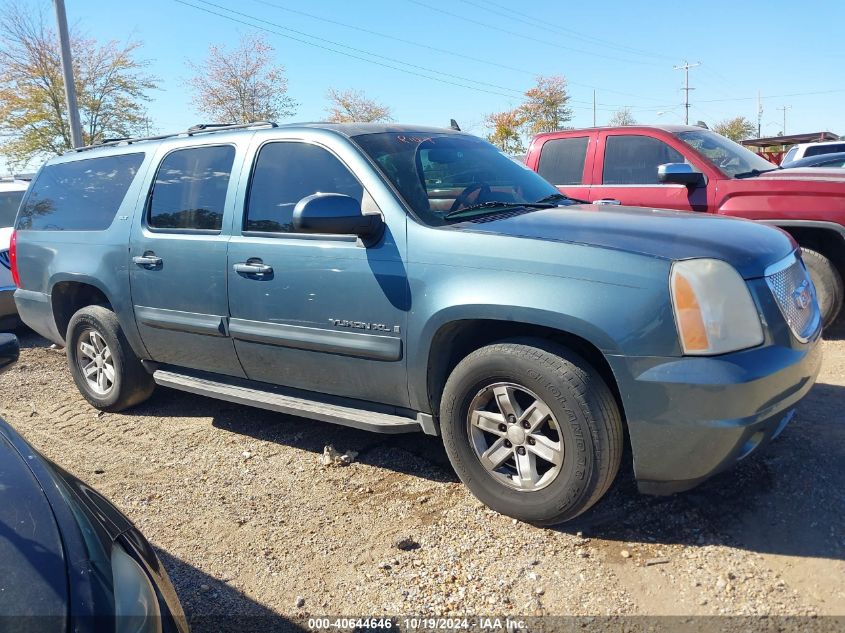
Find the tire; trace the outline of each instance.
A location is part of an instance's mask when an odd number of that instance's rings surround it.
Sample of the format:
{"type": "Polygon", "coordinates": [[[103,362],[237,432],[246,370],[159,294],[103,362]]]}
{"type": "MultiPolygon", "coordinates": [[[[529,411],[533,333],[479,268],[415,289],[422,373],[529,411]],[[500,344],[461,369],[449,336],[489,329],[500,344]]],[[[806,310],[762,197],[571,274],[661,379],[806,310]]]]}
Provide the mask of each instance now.
{"type": "Polygon", "coordinates": [[[823,324],[826,329],[834,323],[842,308],[845,291],[842,277],[832,262],[822,254],[809,248],[802,247],[802,256],[815,287],[823,324]]]}
{"type": "Polygon", "coordinates": [[[552,525],[572,519],[588,509],[605,494],[618,472],[623,448],[623,427],[620,413],[611,391],[594,368],[582,358],[565,347],[543,340],[516,339],[487,346],[470,354],[456,366],[446,383],[441,403],[440,422],[445,448],[457,475],[479,500],[500,513],[537,525],[552,525]],[[512,430],[526,421],[519,415],[535,411],[529,426],[544,417],[536,431],[512,430]],[[481,455],[492,455],[497,463],[512,448],[514,453],[497,469],[483,465],[481,455]],[[535,452],[540,448],[549,456],[548,446],[562,447],[558,465],[535,452]],[[512,406],[518,422],[500,422],[512,406]],[[521,449],[524,467],[519,469],[517,452],[521,449]],[[546,407],[530,404],[533,397],[546,407]],[[488,431],[492,424],[496,431],[488,431]]]}
{"type": "Polygon", "coordinates": [[[66,338],[67,357],[70,370],[79,391],[88,402],[97,409],[108,412],[118,412],[147,400],[154,390],[155,383],[130,346],[114,313],[106,307],[95,305],[84,307],[74,314],[70,321],[66,338]],[[86,378],[85,367],[91,368],[86,378]]]}

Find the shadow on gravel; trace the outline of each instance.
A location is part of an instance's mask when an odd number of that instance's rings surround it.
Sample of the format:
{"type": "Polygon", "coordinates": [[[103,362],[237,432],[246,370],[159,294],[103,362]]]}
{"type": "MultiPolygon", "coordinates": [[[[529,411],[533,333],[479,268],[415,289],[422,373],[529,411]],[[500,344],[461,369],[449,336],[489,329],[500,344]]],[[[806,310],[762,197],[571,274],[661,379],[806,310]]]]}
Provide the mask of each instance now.
{"type": "Polygon", "coordinates": [[[585,515],[556,529],[566,533],[581,531],[586,535],[611,541],[680,544],[691,546],[726,545],[760,553],[845,560],[845,532],[842,521],[845,478],[845,387],[823,383],[816,385],[800,406],[795,421],[773,442],[737,465],[688,492],[668,497],[652,497],[638,494],[630,465],[621,472],[609,494],[585,515]]]}
{"type": "Polygon", "coordinates": [[[176,590],[193,633],[220,633],[249,631],[258,633],[269,632],[299,633],[306,630],[298,624],[254,601],[246,595],[224,582],[209,575],[156,547],[156,553],[164,565],[176,590]]]}

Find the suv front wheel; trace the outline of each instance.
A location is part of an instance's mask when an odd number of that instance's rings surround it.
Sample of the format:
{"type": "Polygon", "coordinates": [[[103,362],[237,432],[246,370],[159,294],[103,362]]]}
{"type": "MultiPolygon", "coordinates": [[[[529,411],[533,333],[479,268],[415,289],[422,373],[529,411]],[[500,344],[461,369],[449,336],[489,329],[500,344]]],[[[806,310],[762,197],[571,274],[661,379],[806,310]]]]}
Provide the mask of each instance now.
{"type": "Polygon", "coordinates": [[[539,525],[551,525],[574,518],[592,506],[609,488],[619,468],[623,445],[623,431],[620,413],[611,391],[593,367],[582,358],[564,347],[542,340],[521,339],[498,343],[476,350],[460,362],[449,377],[443,393],[440,422],[444,443],[451,462],[461,480],[487,506],[508,516],[539,525]]]}
{"type": "Polygon", "coordinates": [[[109,412],[118,412],[147,400],[154,390],[154,380],[144,368],[127,341],[114,312],[103,306],[96,305],[84,307],[74,314],[69,324],[66,340],[69,367],[79,391],[91,405],[98,409],[109,412]]]}

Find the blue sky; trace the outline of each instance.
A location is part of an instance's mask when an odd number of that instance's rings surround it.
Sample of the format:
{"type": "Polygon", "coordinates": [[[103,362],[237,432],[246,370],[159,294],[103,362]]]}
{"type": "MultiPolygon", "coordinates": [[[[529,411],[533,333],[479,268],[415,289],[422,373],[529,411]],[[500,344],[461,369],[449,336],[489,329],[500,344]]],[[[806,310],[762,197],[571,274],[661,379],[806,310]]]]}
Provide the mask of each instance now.
{"type": "Polygon", "coordinates": [[[690,71],[692,122],[743,115],[756,122],[758,89],[763,96],[762,134],[776,134],[782,129],[783,113],[775,108],[787,106],[787,133],[829,130],[845,135],[842,26],[845,22],[844,2],[739,2],[675,3],[604,1],[585,2],[492,0],[245,0],[184,1],[230,17],[232,21],[171,0],[119,2],[112,0],[66,0],[69,23],[98,40],[138,38],[144,44],[140,54],[151,62],[150,71],[162,80],[148,109],[158,132],[184,129],[202,118],[193,111],[185,80],[190,74],[186,59],[201,60],[212,43],[235,46],[240,36],[252,30],[261,31],[275,48],[278,62],[286,68],[291,96],[301,104],[294,120],[320,120],[326,116],[325,92],[329,87],[358,89],[392,108],[396,121],[444,125],[453,117],[465,128],[481,135],[485,114],[516,106],[536,74],[563,74],[569,81],[575,115],[572,126],[592,125],[592,88],[597,90],[597,124],[605,124],[615,109],[629,106],[638,122],[683,122],[683,72],[672,69],[685,59],[703,64],[690,71]]]}

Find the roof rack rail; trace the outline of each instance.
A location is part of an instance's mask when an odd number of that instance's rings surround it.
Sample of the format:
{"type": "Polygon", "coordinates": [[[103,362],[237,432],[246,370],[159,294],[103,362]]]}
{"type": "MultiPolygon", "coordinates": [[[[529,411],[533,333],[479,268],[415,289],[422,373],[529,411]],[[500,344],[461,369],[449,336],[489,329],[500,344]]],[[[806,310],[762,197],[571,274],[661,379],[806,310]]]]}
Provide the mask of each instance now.
{"type": "Polygon", "coordinates": [[[80,152],[103,147],[111,146],[123,143],[129,145],[138,142],[160,140],[185,135],[191,136],[202,133],[211,133],[215,132],[242,129],[247,129],[255,127],[269,127],[273,128],[278,127],[277,123],[270,121],[257,121],[249,123],[237,124],[213,123],[198,124],[190,127],[187,131],[141,137],[108,138],[87,146],[74,148],[69,152],[80,152]]]}

